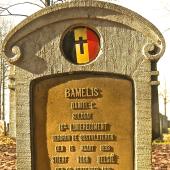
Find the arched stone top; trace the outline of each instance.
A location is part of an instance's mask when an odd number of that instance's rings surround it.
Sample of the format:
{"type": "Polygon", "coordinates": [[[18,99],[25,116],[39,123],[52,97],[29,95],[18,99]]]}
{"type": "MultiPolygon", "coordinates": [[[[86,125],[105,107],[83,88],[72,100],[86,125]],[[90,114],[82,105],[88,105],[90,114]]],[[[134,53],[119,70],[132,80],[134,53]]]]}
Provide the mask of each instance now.
{"type": "MultiPolygon", "coordinates": [[[[4,42],[3,46],[3,50],[8,57],[11,58],[11,56],[5,52],[9,50],[11,51],[17,42],[24,38],[31,33],[48,25],[51,24],[68,20],[81,19],[95,19],[102,20],[119,23],[129,27],[141,33],[150,39],[150,42],[143,48],[143,52],[147,59],[154,60],[158,60],[163,54],[165,50],[165,41],[162,35],[158,29],[154,25],[144,18],[138,14],[124,7],[111,3],[93,0],[82,0],[78,1],[73,1],[65,3],[57,4],[53,6],[50,6],[41,10],[30,16],[14,28],[7,36],[4,42]],[[80,10],[86,8],[86,10],[80,10]]],[[[9,62],[14,62],[22,56],[20,50],[16,50],[21,54],[15,54],[14,59],[10,59],[9,62]]]]}

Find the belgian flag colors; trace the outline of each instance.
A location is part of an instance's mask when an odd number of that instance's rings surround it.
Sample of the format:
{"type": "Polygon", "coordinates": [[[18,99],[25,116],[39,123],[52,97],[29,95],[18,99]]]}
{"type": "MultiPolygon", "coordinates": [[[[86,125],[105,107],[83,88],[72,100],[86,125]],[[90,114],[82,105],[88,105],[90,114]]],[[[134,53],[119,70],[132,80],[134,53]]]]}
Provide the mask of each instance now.
{"type": "Polygon", "coordinates": [[[100,41],[98,35],[92,30],[86,27],[76,27],[66,33],[63,39],[63,42],[62,47],[65,57],[70,61],[75,64],[85,64],[90,62],[94,60],[97,56],[99,52],[100,48],[100,41]]]}

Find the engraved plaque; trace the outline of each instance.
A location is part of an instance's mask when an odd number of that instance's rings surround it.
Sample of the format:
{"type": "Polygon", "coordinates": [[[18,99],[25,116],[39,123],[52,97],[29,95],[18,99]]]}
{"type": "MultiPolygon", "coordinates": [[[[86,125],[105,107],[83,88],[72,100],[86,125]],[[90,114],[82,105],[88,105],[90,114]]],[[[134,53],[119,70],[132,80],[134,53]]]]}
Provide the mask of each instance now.
{"type": "Polygon", "coordinates": [[[126,170],[132,170],[134,162],[133,157],[134,153],[133,142],[134,133],[133,126],[134,126],[133,119],[133,89],[132,82],[126,78],[109,74],[80,73],[76,73],[71,75],[66,75],[51,77],[34,81],[32,88],[32,107],[33,139],[32,143],[33,149],[33,165],[35,170],[126,170]]]}

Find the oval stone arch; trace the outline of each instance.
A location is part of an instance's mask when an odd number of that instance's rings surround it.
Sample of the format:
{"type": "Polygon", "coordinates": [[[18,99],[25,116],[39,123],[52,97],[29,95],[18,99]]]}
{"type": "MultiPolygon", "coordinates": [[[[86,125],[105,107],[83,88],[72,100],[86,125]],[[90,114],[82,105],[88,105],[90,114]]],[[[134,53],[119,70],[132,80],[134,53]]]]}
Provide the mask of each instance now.
{"type": "Polygon", "coordinates": [[[32,164],[35,170],[65,169],[70,168],[75,170],[86,165],[86,168],[113,169],[122,169],[130,170],[134,169],[134,90],[133,81],[126,76],[111,73],[89,72],[75,72],[71,73],[64,73],[56,75],[47,76],[35,79],[31,83],[31,108],[32,160],[32,164]]]}

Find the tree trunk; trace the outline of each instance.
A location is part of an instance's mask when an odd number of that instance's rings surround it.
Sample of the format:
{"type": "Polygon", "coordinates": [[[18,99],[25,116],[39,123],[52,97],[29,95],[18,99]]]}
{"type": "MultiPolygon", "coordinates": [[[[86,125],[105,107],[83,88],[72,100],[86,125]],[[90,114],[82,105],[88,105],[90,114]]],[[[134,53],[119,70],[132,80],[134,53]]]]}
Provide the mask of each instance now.
{"type": "Polygon", "coordinates": [[[46,6],[50,6],[51,5],[50,0],[45,0],[45,4],[46,6]]]}

